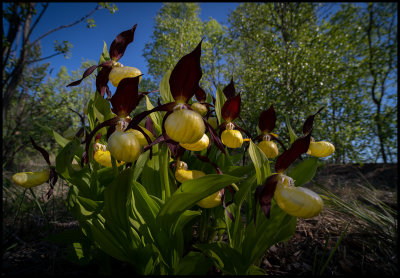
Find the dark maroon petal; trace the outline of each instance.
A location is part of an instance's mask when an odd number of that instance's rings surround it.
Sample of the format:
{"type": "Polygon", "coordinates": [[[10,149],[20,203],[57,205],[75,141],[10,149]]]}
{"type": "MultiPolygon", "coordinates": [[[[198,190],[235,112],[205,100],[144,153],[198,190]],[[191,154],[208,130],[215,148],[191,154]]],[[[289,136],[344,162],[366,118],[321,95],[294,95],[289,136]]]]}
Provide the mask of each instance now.
{"type": "Polygon", "coordinates": [[[238,130],[244,133],[245,133],[248,138],[251,138],[251,136],[249,132],[245,130],[240,127],[235,123],[232,123],[236,128],[238,130]]]}
{"type": "Polygon", "coordinates": [[[83,168],[84,163],[88,163],[89,161],[89,157],[88,155],[90,143],[93,137],[101,128],[108,126],[115,126],[119,120],[119,116],[118,118],[117,116],[113,118],[105,121],[96,126],[90,133],[90,134],[86,136],[85,141],[86,141],[85,146],[85,151],[83,154],[81,161],[81,165],[83,168]]]}
{"type": "Polygon", "coordinates": [[[284,150],[285,151],[286,151],[286,147],[284,146],[283,142],[274,135],[272,134],[270,134],[268,135],[272,137],[270,138],[276,141],[281,145],[284,150]]]}
{"type": "Polygon", "coordinates": [[[198,87],[195,93],[195,96],[198,102],[203,103],[201,102],[206,102],[206,97],[207,99],[205,91],[199,86],[198,87]]]}
{"type": "Polygon", "coordinates": [[[71,86],[75,86],[80,84],[82,80],[91,74],[98,66],[99,65],[94,65],[85,70],[85,72],[83,74],[82,78],[67,85],[67,87],[71,86]]]}
{"type": "Polygon", "coordinates": [[[149,116],[146,116],[145,127],[148,130],[152,133],[155,138],[157,136],[155,131],[154,128],[153,122],[149,116]]]}
{"type": "Polygon", "coordinates": [[[54,187],[58,179],[58,176],[54,168],[52,166],[50,169],[50,176],[48,181],[50,186],[50,188],[46,194],[47,198],[47,200],[52,196],[54,189],[54,187]]]}
{"type": "Polygon", "coordinates": [[[228,216],[232,221],[233,223],[235,220],[232,214],[228,211],[227,206],[227,204],[225,202],[225,196],[226,196],[225,192],[225,188],[221,190],[221,196],[222,194],[221,198],[222,204],[228,216]]]}
{"type": "Polygon", "coordinates": [[[231,80],[229,84],[223,89],[223,92],[227,99],[233,98],[236,94],[236,92],[234,86],[233,78],[231,78],[231,80]]]}
{"type": "Polygon", "coordinates": [[[123,32],[118,35],[117,36],[111,44],[110,47],[109,51],[110,57],[112,60],[117,61],[123,56],[127,46],[133,41],[134,37],[135,30],[137,26],[137,24],[135,24],[132,28],[123,32]]]}
{"type": "Polygon", "coordinates": [[[221,150],[222,153],[226,154],[225,149],[225,147],[220,138],[215,132],[211,125],[205,120],[203,119],[205,125],[210,134],[211,140],[219,150],[221,150]]]}
{"type": "Polygon", "coordinates": [[[108,83],[109,79],[109,75],[112,69],[111,67],[103,67],[98,73],[96,77],[96,88],[97,92],[101,94],[101,95],[103,98],[106,92],[109,97],[111,96],[110,88],[109,90],[108,83]]]}
{"type": "Polygon", "coordinates": [[[273,176],[268,177],[262,188],[262,190],[260,194],[259,201],[261,208],[266,217],[269,219],[270,217],[271,201],[273,197],[276,187],[278,180],[278,174],[271,175],[273,176]]]}
{"type": "Polygon", "coordinates": [[[239,93],[237,96],[227,99],[222,108],[221,111],[222,116],[225,121],[230,122],[239,117],[240,113],[241,97],[239,93]]]}
{"type": "Polygon", "coordinates": [[[305,135],[311,132],[311,131],[313,127],[313,123],[314,117],[325,107],[321,107],[316,113],[308,117],[305,122],[303,126],[303,135],[305,135]]]}
{"type": "Polygon", "coordinates": [[[294,142],[293,143],[289,149],[285,151],[278,157],[275,165],[275,169],[277,173],[281,173],[285,171],[296,159],[300,157],[301,154],[306,153],[309,147],[310,142],[311,132],[306,136],[304,136],[298,139],[294,142]]]}
{"type": "Polygon", "coordinates": [[[112,105],[112,111],[117,115],[122,118],[128,116],[136,107],[138,103],[139,96],[138,95],[138,91],[139,79],[141,75],[135,77],[127,78],[122,79],[119,83],[115,93],[112,97],[110,101],[112,105]]]}
{"type": "Polygon", "coordinates": [[[213,166],[217,173],[218,174],[222,175],[223,174],[219,167],[213,162],[211,161],[210,160],[208,157],[197,154],[194,155],[200,160],[207,163],[211,164],[213,166]]]}
{"type": "Polygon", "coordinates": [[[193,51],[180,59],[172,71],[169,80],[170,90],[173,97],[177,102],[186,102],[193,97],[196,92],[199,85],[198,84],[200,80],[202,75],[202,71],[200,66],[201,46],[202,40],[193,51]]]}
{"type": "Polygon", "coordinates": [[[137,115],[131,120],[126,129],[127,130],[134,127],[135,126],[139,125],[140,122],[144,119],[150,114],[156,111],[172,111],[176,104],[175,102],[171,102],[166,104],[160,105],[150,110],[146,111],[143,112],[137,115]]]}
{"type": "Polygon", "coordinates": [[[269,109],[263,111],[260,116],[259,119],[258,126],[263,133],[266,132],[270,132],[275,128],[276,116],[275,111],[273,105],[271,105],[269,109]]]}
{"type": "Polygon", "coordinates": [[[48,152],[43,148],[37,145],[31,136],[30,135],[30,140],[34,148],[40,152],[45,160],[50,167],[51,163],[50,165],[49,155],[48,152]]]}

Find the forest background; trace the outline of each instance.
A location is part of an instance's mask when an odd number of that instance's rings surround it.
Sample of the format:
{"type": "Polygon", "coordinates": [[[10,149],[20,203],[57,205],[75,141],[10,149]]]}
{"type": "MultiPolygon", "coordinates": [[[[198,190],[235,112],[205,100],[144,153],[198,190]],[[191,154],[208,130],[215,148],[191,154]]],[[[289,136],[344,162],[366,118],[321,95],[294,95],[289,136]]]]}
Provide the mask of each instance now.
{"type": "MultiPolygon", "coordinates": [[[[261,112],[273,104],[277,113],[277,127],[274,132],[286,141],[286,116],[297,134],[301,134],[301,126],[307,116],[316,112],[321,106],[325,107],[315,120],[313,135],[317,140],[327,140],[336,147],[335,153],[324,160],[328,163],[397,163],[397,112],[397,3],[270,3],[240,3],[227,16],[228,23],[224,24],[210,17],[206,21],[200,18],[201,9],[199,3],[164,3],[159,11],[154,11],[154,25],[151,38],[141,53],[147,64],[148,74],[144,74],[139,91],[156,91],[164,73],[203,39],[201,60],[203,75],[200,84],[206,93],[214,95],[218,84],[223,87],[233,80],[237,91],[242,95],[242,126],[255,136],[257,120],[261,112]]],[[[69,109],[81,112],[95,89],[93,76],[85,79],[82,86],[66,88],[68,83],[81,78],[83,71],[99,61],[83,60],[80,68],[68,69],[64,66],[55,74],[51,72],[50,63],[58,55],[70,56],[72,44],[61,37],[54,42],[54,53],[47,56],[42,54],[41,40],[52,33],[81,24],[86,24],[88,28],[97,28],[92,15],[99,10],[107,10],[118,18],[118,4],[106,3],[93,4],[94,9],[69,24],[49,26],[49,32],[32,37],[34,31],[50,3],[10,3],[3,3],[2,70],[2,120],[3,140],[2,145],[3,171],[23,171],[22,165],[37,155],[30,143],[29,136],[51,153],[56,154],[57,145],[50,134],[52,129],[62,134],[70,128],[77,130],[81,124],[79,116],[69,109]]],[[[157,102],[157,91],[149,94],[152,101],[157,102]]],[[[131,116],[145,110],[143,103],[131,116]]],[[[102,49],[90,49],[100,56],[102,49]]],[[[141,55],[137,48],[134,55],[141,55]]],[[[113,32],[118,33],[129,27],[113,32]]]]}

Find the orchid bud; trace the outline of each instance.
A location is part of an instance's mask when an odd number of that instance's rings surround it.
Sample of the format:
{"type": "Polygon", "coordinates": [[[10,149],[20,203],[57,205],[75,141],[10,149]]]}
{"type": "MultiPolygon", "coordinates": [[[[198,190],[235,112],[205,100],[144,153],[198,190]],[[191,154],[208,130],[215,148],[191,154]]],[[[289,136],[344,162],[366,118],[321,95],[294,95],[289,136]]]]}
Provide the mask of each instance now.
{"type": "Polygon", "coordinates": [[[192,144],[201,139],[205,131],[205,125],[202,118],[199,113],[191,110],[185,109],[179,109],[173,111],[167,118],[165,121],[165,130],[168,136],[173,140],[180,143],[192,144]]]}
{"type": "MultiPolygon", "coordinates": [[[[109,75],[109,79],[113,86],[118,87],[118,85],[121,80],[125,78],[134,77],[138,76],[142,74],[140,70],[134,67],[124,66],[118,66],[119,63],[115,63],[118,65],[113,67],[109,75]]],[[[139,77],[139,84],[141,80],[141,77],[139,77]]]]}
{"type": "Polygon", "coordinates": [[[309,218],[313,217],[317,215],[322,211],[323,205],[323,201],[320,196],[311,190],[301,187],[295,187],[293,179],[281,173],[274,193],[274,198],[279,207],[287,213],[293,216],[304,218],[309,218]]]}
{"type": "Polygon", "coordinates": [[[191,151],[201,151],[207,148],[209,144],[209,137],[204,133],[201,139],[191,144],[179,143],[179,145],[180,145],[184,148],[191,151]]]}
{"type": "Polygon", "coordinates": [[[25,188],[28,188],[40,185],[48,181],[50,176],[50,171],[49,167],[46,167],[41,170],[37,172],[22,172],[14,174],[12,177],[13,182],[25,188]]]}

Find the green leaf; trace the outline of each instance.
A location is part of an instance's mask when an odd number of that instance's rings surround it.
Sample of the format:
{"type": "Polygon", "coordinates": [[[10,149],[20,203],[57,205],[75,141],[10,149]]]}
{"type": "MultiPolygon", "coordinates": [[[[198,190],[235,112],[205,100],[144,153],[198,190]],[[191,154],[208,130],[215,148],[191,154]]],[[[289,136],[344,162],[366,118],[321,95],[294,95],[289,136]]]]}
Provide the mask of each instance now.
{"type": "Polygon", "coordinates": [[[221,110],[226,100],[226,98],[221,89],[219,83],[216,90],[216,94],[215,111],[219,126],[224,121],[221,114],[221,110]]]}
{"type": "Polygon", "coordinates": [[[70,171],[74,172],[73,170],[69,170],[75,155],[81,156],[82,151],[80,148],[80,143],[79,141],[76,137],[75,139],[66,144],[64,148],[59,152],[56,158],[56,171],[60,174],[66,179],[70,178],[70,171]]]}
{"type": "MultiPolygon", "coordinates": [[[[103,40],[104,45],[103,46],[103,51],[100,57],[98,65],[99,64],[100,64],[109,60],[110,60],[110,56],[108,51],[106,42],[104,41],[103,40]]],[[[97,68],[97,73],[102,69],[98,68],[97,68]]]]}
{"type": "Polygon", "coordinates": [[[173,67],[171,67],[165,74],[162,79],[160,83],[159,89],[162,101],[165,104],[170,102],[174,102],[174,98],[173,98],[170,90],[169,81],[170,76],[173,69],[173,67]]]}
{"type": "Polygon", "coordinates": [[[290,216],[279,207],[273,199],[269,219],[267,219],[260,209],[258,210],[257,219],[257,226],[255,227],[253,222],[248,223],[245,233],[244,241],[242,245],[242,252],[243,256],[246,260],[246,264],[250,266],[264,254],[266,250],[276,243],[290,239],[293,235],[296,229],[297,217],[290,216]]]}
{"type": "Polygon", "coordinates": [[[314,176],[318,167],[319,162],[318,158],[314,157],[311,157],[301,162],[296,165],[291,169],[289,170],[287,175],[291,177],[295,182],[295,186],[300,186],[306,183],[311,180],[314,176]]]}
{"type": "Polygon", "coordinates": [[[146,163],[149,157],[150,153],[151,152],[147,151],[141,154],[136,162],[134,169],[134,173],[133,178],[135,181],[138,179],[141,174],[146,163]]]}
{"type": "Polygon", "coordinates": [[[103,207],[103,201],[95,201],[78,195],[77,198],[77,199],[83,206],[86,210],[93,213],[97,213],[101,211],[103,207]]]}
{"type": "Polygon", "coordinates": [[[290,124],[290,122],[288,117],[286,114],[285,118],[286,122],[286,126],[287,126],[290,138],[290,144],[294,144],[292,143],[298,138],[294,131],[293,130],[290,124]]]}
{"type": "Polygon", "coordinates": [[[247,274],[250,275],[266,275],[266,274],[265,270],[257,266],[253,265],[252,264],[248,270],[247,274]]]}
{"type": "Polygon", "coordinates": [[[94,99],[94,106],[93,106],[95,114],[99,122],[103,122],[114,117],[116,116],[112,113],[111,108],[110,102],[108,101],[104,98],[98,93],[96,93],[94,99]]]}
{"type": "MultiPolygon", "coordinates": [[[[154,128],[157,135],[160,135],[162,131],[161,129],[162,123],[162,117],[160,113],[160,112],[157,111],[150,114],[150,117],[153,123],[154,128]]],[[[147,110],[152,110],[154,107],[150,100],[148,96],[147,95],[145,96],[146,102],[146,106],[147,110]]]]}
{"type": "Polygon", "coordinates": [[[249,154],[252,161],[253,162],[256,173],[257,180],[257,184],[260,185],[264,183],[267,177],[271,175],[271,172],[269,167],[269,163],[268,159],[262,150],[255,144],[250,140],[249,150],[249,154]]]}
{"type": "Polygon", "coordinates": [[[71,141],[65,138],[61,135],[55,131],[53,129],[53,135],[56,142],[63,148],[64,148],[66,144],[70,142],[71,141]]]}
{"type": "Polygon", "coordinates": [[[200,200],[233,183],[239,182],[241,178],[239,178],[226,175],[211,174],[192,180],[185,181],[171,197],[160,210],[157,220],[166,228],[176,221],[176,220],[185,210],[189,209],[200,200]]]}
{"type": "Polygon", "coordinates": [[[243,263],[243,259],[240,253],[236,250],[232,248],[228,245],[222,242],[213,242],[215,243],[203,244],[198,244],[194,245],[194,247],[201,250],[205,255],[213,260],[215,266],[222,270],[224,274],[237,275],[243,275],[247,272],[243,263]]]}
{"type": "Polygon", "coordinates": [[[186,256],[182,258],[174,274],[177,275],[206,275],[212,265],[213,264],[211,260],[205,256],[200,252],[198,252],[190,251],[186,256]]]}
{"type": "Polygon", "coordinates": [[[169,178],[168,173],[169,175],[169,150],[168,145],[164,144],[162,144],[159,148],[159,162],[160,164],[159,168],[159,172],[162,189],[164,191],[162,194],[162,198],[163,200],[167,200],[169,198],[171,194],[170,189],[169,178]]]}

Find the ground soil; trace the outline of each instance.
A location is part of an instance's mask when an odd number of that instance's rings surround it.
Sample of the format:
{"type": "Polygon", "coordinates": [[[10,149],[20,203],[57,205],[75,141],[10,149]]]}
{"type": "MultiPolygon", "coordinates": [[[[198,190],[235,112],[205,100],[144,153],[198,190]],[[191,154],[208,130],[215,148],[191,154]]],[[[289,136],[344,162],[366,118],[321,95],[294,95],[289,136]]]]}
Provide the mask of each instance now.
{"type": "MultiPolygon", "coordinates": [[[[267,251],[261,261],[260,266],[270,275],[308,275],[317,274],[326,261],[333,250],[335,250],[322,275],[398,275],[398,258],[397,247],[390,243],[392,247],[388,247],[385,241],[376,237],[376,233],[368,229],[368,225],[354,216],[350,216],[327,206],[320,215],[310,219],[298,219],[296,231],[293,237],[289,241],[276,244],[267,251]],[[347,226],[347,230],[336,250],[333,248],[347,226]]],[[[28,207],[17,217],[12,213],[15,208],[16,200],[6,200],[3,193],[3,254],[2,275],[41,275],[46,274],[69,275],[107,274],[132,274],[132,269],[127,265],[112,259],[107,267],[95,262],[85,265],[77,265],[68,259],[68,247],[64,245],[50,242],[45,239],[61,231],[78,229],[78,224],[65,209],[64,201],[66,196],[66,187],[61,186],[55,193],[56,197],[46,203],[45,210],[46,220],[42,217],[40,212],[34,207],[28,207]]],[[[383,165],[379,164],[326,165],[320,168],[313,180],[304,186],[312,189],[318,192],[322,185],[344,199],[356,199],[360,191],[359,185],[373,185],[378,198],[390,207],[397,211],[397,178],[398,169],[397,164],[383,165]]],[[[45,197],[47,188],[41,190],[37,189],[35,193],[38,198],[46,202],[45,197]]],[[[220,273],[214,269],[208,273],[218,275],[220,273]]]]}

